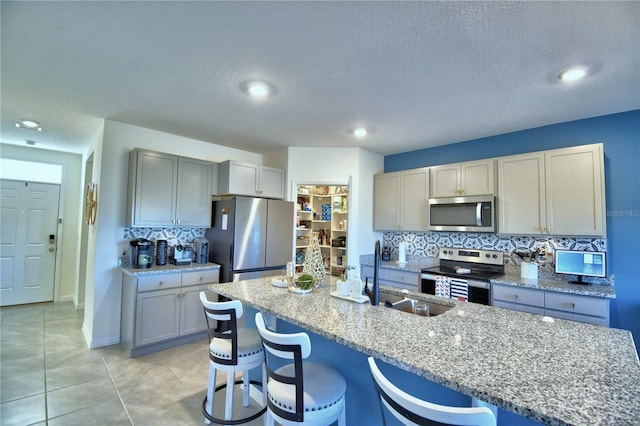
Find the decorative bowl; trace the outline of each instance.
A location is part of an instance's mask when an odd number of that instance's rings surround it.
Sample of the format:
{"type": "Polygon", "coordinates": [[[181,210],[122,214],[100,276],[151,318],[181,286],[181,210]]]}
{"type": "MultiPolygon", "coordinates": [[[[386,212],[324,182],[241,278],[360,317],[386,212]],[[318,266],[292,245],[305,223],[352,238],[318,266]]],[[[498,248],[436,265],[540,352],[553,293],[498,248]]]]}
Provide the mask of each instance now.
{"type": "Polygon", "coordinates": [[[315,281],[315,279],[309,274],[303,274],[296,278],[294,282],[294,286],[302,290],[308,290],[313,288],[315,281]]]}

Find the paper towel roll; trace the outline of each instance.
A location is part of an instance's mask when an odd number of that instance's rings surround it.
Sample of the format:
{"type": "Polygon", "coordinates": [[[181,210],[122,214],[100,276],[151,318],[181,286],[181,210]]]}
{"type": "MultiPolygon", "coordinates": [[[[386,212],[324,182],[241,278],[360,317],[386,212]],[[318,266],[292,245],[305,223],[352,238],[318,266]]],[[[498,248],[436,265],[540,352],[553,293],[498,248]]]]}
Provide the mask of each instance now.
{"type": "Polygon", "coordinates": [[[406,242],[400,242],[398,247],[399,253],[398,258],[398,262],[403,263],[407,262],[406,261],[406,242]]]}

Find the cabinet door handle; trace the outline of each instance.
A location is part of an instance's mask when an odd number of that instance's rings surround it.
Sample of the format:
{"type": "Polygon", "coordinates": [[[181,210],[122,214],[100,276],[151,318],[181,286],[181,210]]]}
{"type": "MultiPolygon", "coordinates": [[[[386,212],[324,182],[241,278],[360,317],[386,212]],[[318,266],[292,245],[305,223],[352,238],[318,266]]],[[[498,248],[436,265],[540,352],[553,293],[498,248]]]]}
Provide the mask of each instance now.
{"type": "Polygon", "coordinates": [[[518,294],[515,294],[514,298],[516,299],[514,300],[518,300],[518,296],[519,298],[518,294]]]}
{"type": "Polygon", "coordinates": [[[163,281],[160,281],[159,284],[159,286],[163,286],[164,282],[163,284],[163,281]]]}
{"type": "Polygon", "coordinates": [[[202,282],[204,278],[201,276],[199,278],[200,283],[201,282],[202,282]]]}

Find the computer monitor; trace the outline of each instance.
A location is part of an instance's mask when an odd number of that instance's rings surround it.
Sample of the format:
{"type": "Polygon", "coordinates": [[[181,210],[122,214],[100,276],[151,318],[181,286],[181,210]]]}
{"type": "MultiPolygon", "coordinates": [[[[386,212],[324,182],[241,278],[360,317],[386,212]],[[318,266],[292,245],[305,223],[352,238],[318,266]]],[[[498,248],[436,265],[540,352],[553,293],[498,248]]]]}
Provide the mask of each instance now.
{"type": "Polygon", "coordinates": [[[564,250],[555,250],[555,272],[561,274],[577,275],[578,280],[569,282],[575,284],[588,284],[583,281],[583,276],[602,277],[606,277],[606,252],[600,252],[578,251],[564,250]]]}

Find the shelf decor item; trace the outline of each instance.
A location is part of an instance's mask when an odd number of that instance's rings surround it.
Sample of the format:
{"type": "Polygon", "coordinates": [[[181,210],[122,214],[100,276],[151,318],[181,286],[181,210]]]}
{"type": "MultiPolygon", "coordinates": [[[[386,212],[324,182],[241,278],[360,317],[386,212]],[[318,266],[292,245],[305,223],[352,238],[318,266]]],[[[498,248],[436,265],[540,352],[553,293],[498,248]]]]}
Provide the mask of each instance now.
{"type": "Polygon", "coordinates": [[[303,273],[307,273],[314,277],[315,283],[317,285],[324,284],[326,273],[324,262],[317,233],[313,233],[310,240],[310,244],[308,248],[305,257],[303,269],[303,273]]]}

